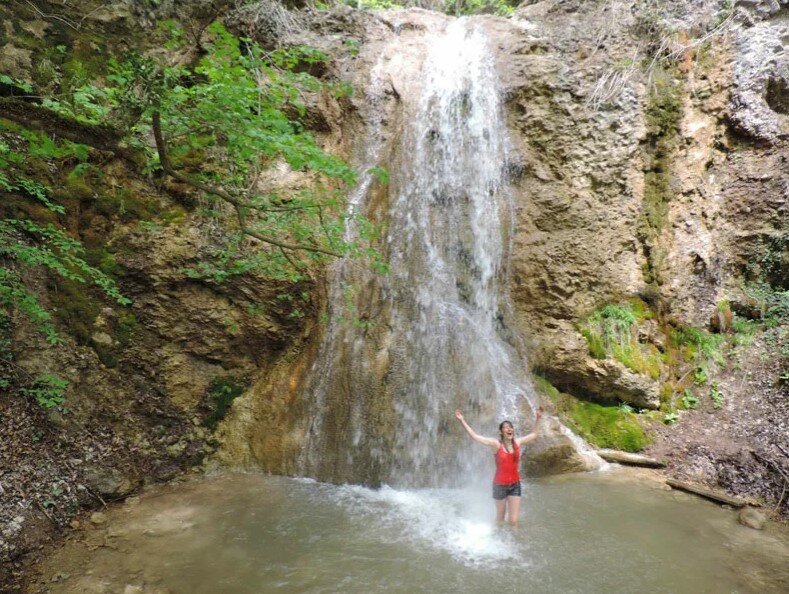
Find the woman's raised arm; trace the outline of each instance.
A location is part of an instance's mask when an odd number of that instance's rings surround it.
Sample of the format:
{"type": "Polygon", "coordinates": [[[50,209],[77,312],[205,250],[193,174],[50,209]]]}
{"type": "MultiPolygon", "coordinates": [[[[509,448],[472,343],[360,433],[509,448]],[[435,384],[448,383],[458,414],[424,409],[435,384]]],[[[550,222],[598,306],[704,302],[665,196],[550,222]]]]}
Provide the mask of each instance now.
{"type": "Polygon", "coordinates": [[[455,416],[461,423],[467,432],[473,440],[481,444],[497,449],[500,445],[497,439],[481,436],[474,431],[466,422],[461,411],[456,409],[455,416]]]}
{"type": "Polygon", "coordinates": [[[539,436],[540,430],[541,421],[544,411],[543,407],[539,406],[536,413],[536,418],[535,423],[530,433],[522,437],[515,439],[519,446],[521,446],[534,440],[539,436]]]}

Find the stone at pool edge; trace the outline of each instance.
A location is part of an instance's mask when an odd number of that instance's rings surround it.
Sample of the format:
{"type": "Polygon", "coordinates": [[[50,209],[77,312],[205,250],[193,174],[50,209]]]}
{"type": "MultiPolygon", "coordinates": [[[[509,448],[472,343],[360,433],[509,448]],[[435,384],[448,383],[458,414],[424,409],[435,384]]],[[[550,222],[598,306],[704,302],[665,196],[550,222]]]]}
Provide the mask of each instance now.
{"type": "Polygon", "coordinates": [[[738,513],[738,522],[743,525],[758,530],[763,530],[767,521],[767,517],[765,513],[752,507],[745,507],[738,513]]]}
{"type": "Polygon", "coordinates": [[[107,523],[107,518],[105,514],[101,512],[94,512],[90,517],[91,524],[98,526],[107,523]]]}

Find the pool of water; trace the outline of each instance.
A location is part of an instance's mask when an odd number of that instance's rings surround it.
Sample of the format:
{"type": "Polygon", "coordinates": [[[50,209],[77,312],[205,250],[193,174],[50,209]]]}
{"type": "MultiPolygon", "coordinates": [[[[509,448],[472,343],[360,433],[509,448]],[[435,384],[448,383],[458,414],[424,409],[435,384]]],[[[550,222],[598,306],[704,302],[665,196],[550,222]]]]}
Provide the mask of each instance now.
{"type": "Polygon", "coordinates": [[[520,526],[513,528],[493,524],[493,506],[488,491],[453,489],[401,490],[328,485],[308,480],[231,472],[154,490],[108,513],[107,524],[86,531],[49,558],[41,568],[42,581],[32,591],[65,592],[251,593],[272,592],[559,592],[563,593],[630,592],[702,593],[789,592],[789,536],[783,527],[773,525],[761,533],[737,524],[735,512],[687,495],[663,490],[659,483],[616,471],[550,478],[525,484],[520,526]]]}

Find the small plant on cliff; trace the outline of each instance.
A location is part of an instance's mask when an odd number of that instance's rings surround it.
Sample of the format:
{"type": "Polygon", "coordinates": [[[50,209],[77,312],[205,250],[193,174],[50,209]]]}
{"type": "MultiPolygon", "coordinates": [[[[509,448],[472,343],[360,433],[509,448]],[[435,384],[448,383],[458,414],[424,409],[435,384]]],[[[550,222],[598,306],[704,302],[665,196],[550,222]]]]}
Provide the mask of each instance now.
{"type": "Polygon", "coordinates": [[[716,383],[713,383],[710,388],[710,397],[713,403],[713,408],[718,409],[722,408],[724,400],[724,396],[716,383]]]}
{"type": "Polygon", "coordinates": [[[20,392],[25,395],[34,397],[40,406],[46,408],[53,408],[61,405],[65,398],[64,393],[68,386],[68,381],[62,379],[54,374],[47,373],[38,376],[30,387],[21,389],[20,392]]]}
{"type": "Polygon", "coordinates": [[[760,320],[769,327],[773,327],[785,322],[789,321],[789,290],[783,290],[776,288],[764,280],[760,280],[746,284],[744,288],[745,294],[752,299],[758,305],[760,320]]]}
{"type": "Polygon", "coordinates": [[[217,377],[213,379],[208,389],[211,404],[213,409],[206,419],[205,424],[211,428],[215,427],[226,415],[233,401],[243,393],[248,385],[246,381],[232,376],[227,377],[217,377]]]}
{"type": "Polygon", "coordinates": [[[723,364],[724,360],[722,350],[724,339],[722,335],[709,333],[701,329],[691,326],[685,326],[673,330],[670,335],[671,344],[680,349],[686,361],[698,363],[702,367],[710,363],[723,364]]]}
{"type": "Polygon", "coordinates": [[[611,356],[622,363],[631,370],[648,375],[654,379],[659,378],[661,361],[659,353],[650,345],[641,345],[634,331],[637,322],[650,318],[652,313],[643,302],[637,300],[621,304],[609,304],[594,312],[584,320],[579,329],[589,344],[590,356],[601,359],[611,356]]]}
{"type": "Polygon", "coordinates": [[[698,406],[699,402],[698,398],[689,390],[691,389],[686,389],[681,400],[683,408],[688,409],[694,409],[698,406]]]}

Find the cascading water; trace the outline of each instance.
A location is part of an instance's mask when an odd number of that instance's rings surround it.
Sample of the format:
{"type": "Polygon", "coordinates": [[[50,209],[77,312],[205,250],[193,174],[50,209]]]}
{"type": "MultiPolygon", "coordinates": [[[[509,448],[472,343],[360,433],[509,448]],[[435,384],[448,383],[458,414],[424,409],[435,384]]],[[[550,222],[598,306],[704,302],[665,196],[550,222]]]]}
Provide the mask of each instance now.
{"type": "MultiPolygon", "coordinates": [[[[507,298],[503,280],[512,210],[506,182],[508,143],[493,60],[483,33],[461,18],[429,37],[416,92],[399,98],[403,128],[386,161],[381,123],[386,96],[382,57],[373,70],[368,96],[368,137],[360,160],[367,170],[380,157],[392,175],[386,196],[386,250],[391,271],[389,277],[374,277],[350,260],[341,261],[333,271],[330,298],[331,317],[312,373],[310,443],[300,462],[301,473],[323,480],[411,486],[446,486],[490,470],[488,457],[468,454],[473,446],[454,421],[454,408],[462,408],[477,428],[495,436],[495,419],[509,418],[526,430],[521,409],[532,409],[530,386],[517,350],[504,338],[507,298]],[[356,321],[341,320],[338,311],[357,315],[356,321]]],[[[352,207],[374,211],[371,177],[367,176],[351,201],[352,207]]]]}
{"type": "Polygon", "coordinates": [[[507,233],[502,222],[509,220],[510,204],[504,177],[507,160],[507,141],[494,65],[483,35],[463,21],[455,21],[431,45],[423,69],[424,84],[413,121],[404,138],[404,158],[393,189],[398,193],[390,211],[391,293],[393,327],[404,328],[394,366],[401,370],[403,385],[394,405],[400,422],[395,441],[395,464],[401,473],[428,474],[435,463],[436,443],[444,422],[458,403],[474,416],[518,417],[524,386],[512,349],[500,336],[504,298],[500,285],[507,233]]]}

